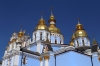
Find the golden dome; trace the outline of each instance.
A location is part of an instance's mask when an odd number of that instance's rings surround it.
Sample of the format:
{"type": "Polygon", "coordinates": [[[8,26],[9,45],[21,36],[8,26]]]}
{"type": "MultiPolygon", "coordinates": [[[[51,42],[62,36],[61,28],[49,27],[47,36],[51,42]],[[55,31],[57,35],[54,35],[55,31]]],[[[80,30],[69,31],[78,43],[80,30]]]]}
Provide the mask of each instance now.
{"type": "MultiPolygon", "coordinates": [[[[50,26],[48,28],[51,33],[60,33],[60,31],[55,25],[55,23],[50,23],[50,26]]],[[[56,22],[56,21],[52,13],[51,12],[50,20],[49,18],[48,22],[56,22]]]]}
{"type": "Polygon", "coordinates": [[[20,37],[24,36],[24,31],[23,33],[21,29],[19,33],[18,32],[18,37],[20,37]]]}
{"type": "Polygon", "coordinates": [[[75,38],[78,37],[87,37],[87,34],[85,30],[76,30],[75,34],[75,38]]]}
{"type": "Polygon", "coordinates": [[[70,46],[74,46],[74,41],[70,41],[70,46]]]}
{"type": "Polygon", "coordinates": [[[35,30],[48,30],[48,27],[47,27],[43,18],[42,17],[39,21],[38,25],[36,26],[35,30]]]}
{"type": "Polygon", "coordinates": [[[78,23],[76,26],[75,37],[75,38],[78,37],[87,37],[88,36],[86,32],[83,28],[82,24],[78,23]]]}
{"type": "Polygon", "coordinates": [[[57,27],[56,28],[54,24],[51,24],[48,28],[51,33],[60,33],[60,31],[57,27]]]}

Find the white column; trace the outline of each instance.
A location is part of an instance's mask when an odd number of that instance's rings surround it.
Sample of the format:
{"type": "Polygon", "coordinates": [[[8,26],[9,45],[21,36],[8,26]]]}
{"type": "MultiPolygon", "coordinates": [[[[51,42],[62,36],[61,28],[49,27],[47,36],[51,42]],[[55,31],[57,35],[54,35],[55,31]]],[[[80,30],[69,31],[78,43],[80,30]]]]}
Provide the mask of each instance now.
{"type": "Polygon", "coordinates": [[[43,60],[44,59],[40,58],[40,66],[43,66],[43,60]]]}
{"type": "Polygon", "coordinates": [[[15,55],[14,64],[14,66],[18,66],[19,64],[19,56],[21,55],[15,55]]]}
{"type": "Polygon", "coordinates": [[[45,66],[49,66],[48,60],[45,60],[45,66]]]}
{"type": "Polygon", "coordinates": [[[11,61],[11,66],[13,66],[14,62],[14,56],[12,56],[11,61]]]}
{"type": "Polygon", "coordinates": [[[44,56],[45,64],[45,66],[49,66],[49,56],[44,56]]]}
{"type": "Polygon", "coordinates": [[[7,66],[7,59],[6,60],[5,58],[4,63],[5,61],[4,66],[7,66]]]}

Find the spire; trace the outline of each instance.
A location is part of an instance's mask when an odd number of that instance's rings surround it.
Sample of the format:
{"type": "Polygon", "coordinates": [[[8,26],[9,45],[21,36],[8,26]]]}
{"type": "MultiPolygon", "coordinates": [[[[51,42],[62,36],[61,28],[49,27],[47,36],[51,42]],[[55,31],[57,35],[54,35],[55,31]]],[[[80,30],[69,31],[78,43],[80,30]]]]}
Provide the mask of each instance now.
{"type": "Polygon", "coordinates": [[[96,40],[95,41],[94,36],[93,34],[93,39],[92,43],[93,45],[97,45],[98,44],[96,40]]]}
{"type": "Polygon", "coordinates": [[[45,25],[45,20],[43,18],[43,12],[41,12],[41,19],[40,19],[38,24],[41,25],[45,25]]]}
{"type": "Polygon", "coordinates": [[[53,7],[51,7],[50,11],[51,9],[51,13],[50,18],[48,22],[52,22],[50,21],[56,22],[55,18],[52,12],[53,7]]]}

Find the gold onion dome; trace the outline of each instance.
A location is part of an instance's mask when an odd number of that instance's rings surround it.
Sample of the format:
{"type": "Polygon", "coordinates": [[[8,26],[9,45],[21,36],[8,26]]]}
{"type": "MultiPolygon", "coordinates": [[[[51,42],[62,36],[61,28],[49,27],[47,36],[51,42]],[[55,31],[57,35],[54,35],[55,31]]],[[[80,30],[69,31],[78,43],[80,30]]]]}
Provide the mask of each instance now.
{"type": "Polygon", "coordinates": [[[45,23],[45,21],[41,16],[41,20],[40,18],[39,22],[36,27],[35,30],[48,30],[48,28],[45,23]]]}
{"type": "Polygon", "coordinates": [[[49,31],[52,33],[60,33],[60,30],[56,27],[54,26],[56,25],[51,24],[49,27],[49,31]]]}
{"type": "Polygon", "coordinates": [[[76,26],[75,37],[75,38],[78,37],[87,37],[87,33],[86,32],[83,28],[82,24],[78,23],[76,26]]]}
{"type": "Polygon", "coordinates": [[[51,14],[50,19],[47,21],[51,23],[50,24],[50,26],[48,28],[51,33],[60,33],[60,31],[56,26],[55,24],[56,21],[53,15],[54,14],[51,14]],[[50,22],[54,22],[55,23],[52,23],[50,22]]]}
{"type": "Polygon", "coordinates": [[[24,32],[22,32],[22,28],[18,34],[18,37],[20,37],[24,36],[24,32]]]}
{"type": "Polygon", "coordinates": [[[70,42],[70,46],[74,46],[74,41],[71,40],[70,42]]]}

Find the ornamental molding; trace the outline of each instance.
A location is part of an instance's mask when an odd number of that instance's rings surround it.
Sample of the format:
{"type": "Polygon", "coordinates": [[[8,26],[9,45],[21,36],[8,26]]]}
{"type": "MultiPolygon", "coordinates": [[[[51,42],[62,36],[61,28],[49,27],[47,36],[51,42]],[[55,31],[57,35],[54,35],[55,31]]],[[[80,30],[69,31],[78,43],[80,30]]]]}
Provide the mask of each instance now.
{"type": "Polygon", "coordinates": [[[75,47],[69,46],[67,47],[65,47],[58,50],[54,51],[54,54],[58,54],[62,53],[66,51],[73,50],[75,50],[75,47]]]}
{"type": "Polygon", "coordinates": [[[35,55],[24,52],[21,52],[20,54],[22,57],[22,55],[27,57],[39,60],[40,58],[40,56],[35,55]]]}

